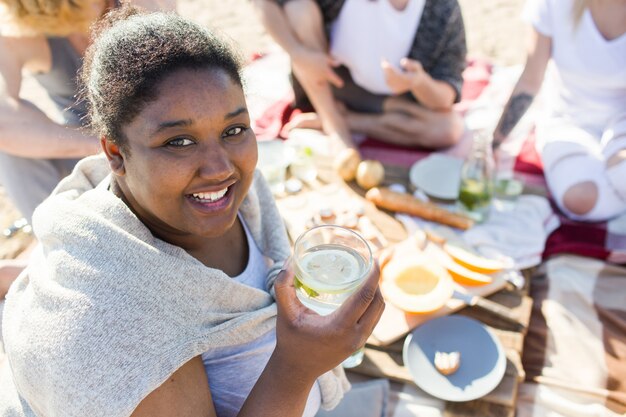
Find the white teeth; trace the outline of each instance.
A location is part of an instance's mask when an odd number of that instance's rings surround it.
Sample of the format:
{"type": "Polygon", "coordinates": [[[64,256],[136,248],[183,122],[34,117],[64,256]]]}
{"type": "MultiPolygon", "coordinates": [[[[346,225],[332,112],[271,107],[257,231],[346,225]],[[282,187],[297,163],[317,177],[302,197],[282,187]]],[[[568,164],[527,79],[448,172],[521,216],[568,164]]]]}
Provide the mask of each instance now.
{"type": "Polygon", "coordinates": [[[216,201],[220,199],[225,195],[228,190],[228,188],[224,188],[224,189],[216,192],[204,193],[194,193],[193,196],[194,198],[203,202],[212,202],[216,201]]]}

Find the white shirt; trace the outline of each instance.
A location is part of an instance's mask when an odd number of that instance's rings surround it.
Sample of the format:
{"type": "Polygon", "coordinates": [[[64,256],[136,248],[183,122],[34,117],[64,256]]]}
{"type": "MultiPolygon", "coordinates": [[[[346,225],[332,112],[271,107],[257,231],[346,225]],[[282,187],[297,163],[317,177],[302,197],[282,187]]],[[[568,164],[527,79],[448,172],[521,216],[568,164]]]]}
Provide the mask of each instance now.
{"type": "Polygon", "coordinates": [[[528,0],[523,15],[525,20],[534,26],[538,32],[552,39],[552,64],[548,69],[545,85],[550,116],[564,119],[584,128],[599,138],[610,120],[626,110],[626,33],[612,40],[606,40],[598,29],[588,8],[576,27],[572,18],[574,0],[528,0]]]}
{"type": "Polygon", "coordinates": [[[346,0],[337,19],[332,23],[330,39],[330,49],[331,55],[348,68],[355,83],[361,87],[373,93],[388,95],[392,93],[385,80],[381,65],[381,60],[385,59],[400,69],[400,60],[407,56],[414,41],[425,4],[425,0],[408,0],[406,7],[402,10],[395,9],[389,0],[346,0]]]}

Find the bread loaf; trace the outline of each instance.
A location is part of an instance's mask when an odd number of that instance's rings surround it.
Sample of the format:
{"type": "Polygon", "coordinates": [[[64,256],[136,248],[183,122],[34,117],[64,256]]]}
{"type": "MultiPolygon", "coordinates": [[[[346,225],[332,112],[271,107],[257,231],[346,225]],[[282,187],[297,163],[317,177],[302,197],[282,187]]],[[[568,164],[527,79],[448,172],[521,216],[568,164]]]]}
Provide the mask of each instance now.
{"type": "Polygon", "coordinates": [[[463,215],[454,213],[437,206],[431,203],[425,203],[408,194],[394,192],[386,188],[372,188],[366,194],[366,199],[372,202],[378,207],[389,210],[414,215],[430,221],[432,221],[465,230],[469,228],[474,224],[473,220],[463,215]]]}

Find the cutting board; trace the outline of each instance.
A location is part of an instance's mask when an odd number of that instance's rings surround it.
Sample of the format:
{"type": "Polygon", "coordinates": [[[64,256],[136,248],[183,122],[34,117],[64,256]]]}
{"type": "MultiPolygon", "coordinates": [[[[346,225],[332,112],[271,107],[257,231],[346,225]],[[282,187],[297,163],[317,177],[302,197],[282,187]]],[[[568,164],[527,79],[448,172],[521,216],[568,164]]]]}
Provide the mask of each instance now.
{"type": "Polygon", "coordinates": [[[403,226],[391,216],[381,211],[373,204],[344,184],[331,183],[317,187],[313,190],[301,192],[296,195],[276,199],[277,206],[286,225],[289,236],[292,242],[310,227],[310,222],[313,216],[317,215],[320,211],[330,209],[335,213],[339,215],[344,212],[351,211],[363,211],[356,231],[361,233],[369,242],[374,253],[383,246],[396,243],[406,238],[407,234],[403,226]]]}
{"type": "MultiPolygon", "coordinates": [[[[385,310],[379,322],[375,328],[372,335],[368,341],[370,345],[383,346],[388,345],[398,340],[415,328],[421,324],[431,319],[453,313],[461,309],[466,306],[464,302],[453,298],[448,300],[442,308],[431,313],[423,314],[406,313],[387,301],[385,310]]],[[[484,297],[493,294],[502,289],[506,286],[507,282],[502,275],[494,274],[492,283],[480,286],[464,286],[454,281],[455,290],[461,293],[475,295],[484,297]]],[[[435,244],[429,241],[424,249],[424,254],[427,259],[437,259],[437,252],[443,251],[435,244]]]]}

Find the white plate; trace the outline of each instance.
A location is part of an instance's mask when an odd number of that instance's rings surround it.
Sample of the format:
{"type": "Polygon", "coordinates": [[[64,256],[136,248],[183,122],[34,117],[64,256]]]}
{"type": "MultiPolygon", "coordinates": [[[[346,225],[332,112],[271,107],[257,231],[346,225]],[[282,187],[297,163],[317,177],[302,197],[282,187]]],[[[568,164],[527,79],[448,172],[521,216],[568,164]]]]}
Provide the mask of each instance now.
{"type": "Polygon", "coordinates": [[[415,187],[425,192],[428,196],[445,200],[454,200],[458,198],[460,182],[461,170],[464,160],[440,154],[434,154],[413,164],[409,172],[409,180],[415,187]]]}
{"type": "Polygon", "coordinates": [[[457,402],[474,400],[484,396],[497,387],[504,375],[506,368],[506,357],[500,342],[486,326],[476,320],[464,316],[453,315],[438,318],[428,321],[414,330],[405,340],[403,352],[403,362],[409,370],[416,384],[423,390],[433,396],[444,400],[457,402]],[[436,351],[447,352],[459,351],[461,356],[459,369],[455,373],[445,376],[438,371],[433,364],[436,351]]]}

